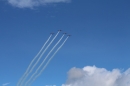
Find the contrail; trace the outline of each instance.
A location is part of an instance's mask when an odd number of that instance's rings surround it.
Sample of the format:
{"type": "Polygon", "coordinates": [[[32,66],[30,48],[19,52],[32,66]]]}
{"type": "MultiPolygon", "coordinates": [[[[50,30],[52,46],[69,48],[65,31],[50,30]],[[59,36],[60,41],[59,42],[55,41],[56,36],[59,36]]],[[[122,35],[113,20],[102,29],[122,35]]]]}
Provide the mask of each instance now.
{"type": "Polygon", "coordinates": [[[41,74],[50,62],[55,55],[61,48],[65,43],[69,37],[69,35],[60,46],[54,53],[47,62],[40,72],[40,73],[35,76],[33,80],[28,86],[32,85],[30,84],[33,83],[36,79],[37,77],[41,75],[41,74]]]}
{"type": "Polygon", "coordinates": [[[38,63],[42,57],[43,55],[52,43],[55,39],[59,33],[61,31],[58,31],[58,32],[52,40],[44,50],[36,62],[30,70],[29,72],[25,77],[21,83],[21,85],[19,86],[22,86],[23,82],[25,81],[28,76],[32,71],[38,63]]]}
{"type": "Polygon", "coordinates": [[[35,75],[36,73],[37,75],[37,73],[41,67],[44,63],[45,61],[54,49],[59,43],[61,41],[65,34],[64,34],[54,46],[47,55],[40,65],[35,72],[25,84],[25,86],[26,86],[35,75]]]}
{"type": "Polygon", "coordinates": [[[31,62],[28,67],[26,71],[20,79],[17,84],[17,86],[19,86],[20,83],[25,76],[28,72],[30,69],[30,68],[35,60],[36,60],[39,55],[44,48],[45,46],[48,42],[52,36],[52,33],[42,47],[38,53],[31,62]]]}

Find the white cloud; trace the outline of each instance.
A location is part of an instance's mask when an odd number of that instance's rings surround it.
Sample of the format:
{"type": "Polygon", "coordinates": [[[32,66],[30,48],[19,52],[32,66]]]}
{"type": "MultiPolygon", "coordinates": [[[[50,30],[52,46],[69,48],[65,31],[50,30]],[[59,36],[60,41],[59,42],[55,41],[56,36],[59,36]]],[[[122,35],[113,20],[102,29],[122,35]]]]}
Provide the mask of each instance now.
{"type": "Polygon", "coordinates": [[[6,83],[1,86],[6,86],[10,84],[11,83],[6,83]]]}
{"type": "Polygon", "coordinates": [[[127,70],[123,72],[122,72],[118,69],[114,69],[111,71],[109,71],[104,68],[98,68],[94,66],[87,66],[81,69],[79,68],[75,68],[75,67],[71,69],[70,70],[68,73],[68,78],[65,85],[64,83],[62,86],[130,86],[130,68],[127,70]]]}
{"type": "Polygon", "coordinates": [[[8,2],[9,3],[14,6],[16,7],[23,8],[32,8],[36,6],[49,4],[52,3],[61,3],[59,2],[67,3],[71,1],[72,0],[7,0],[8,2]]]}

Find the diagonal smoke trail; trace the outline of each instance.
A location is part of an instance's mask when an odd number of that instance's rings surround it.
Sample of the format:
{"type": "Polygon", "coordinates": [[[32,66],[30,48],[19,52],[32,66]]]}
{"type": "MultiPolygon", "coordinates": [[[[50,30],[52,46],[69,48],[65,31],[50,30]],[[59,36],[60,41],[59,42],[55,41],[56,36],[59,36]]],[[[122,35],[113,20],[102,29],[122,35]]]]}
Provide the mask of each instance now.
{"type": "Polygon", "coordinates": [[[50,62],[55,55],[61,48],[65,43],[69,37],[69,35],[60,46],[54,53],[47,62],[40,72],[40,73],[35,76],[33,80],[28,86],[32,85],[30,84],[33,83],[36,79],[37,77],[41,75],[41,74],[50,62]]]}
{"type": "Polygon", "coordinates": [[[30,68],[39,55],[44,48],[45,46],[48,42],[52,36],[52,33],[42,47],[38,53],[31,62],[28,67],[26,71],[20,79],[17,84],[17,86],[19,86],[20,83],[25,76],[28,72],[30,69],[30,68]]]}
{"type": "Polygon", "coordinates": [[[52,40],[44,50],[41,54],[37,61],[36,62],[30,70],[29,72],[25,77],[21,83],[21,85],[19,86],[23,86],[23,82],[25,81],[28,76],[33,70],[38,63],[42,57],[43,55],[52,43],[55,39],[59,33],[61,31],[58,31],[58,32],[52,40]]]}
{"type": "Polygon", "coordinates": [[[37,73],[44,63],[45,61],[51,53],[59,43],[63,38],[65,36],[63,35],[59,40],[50,51],[45,58],[40,65],[36,70],[35,73],[33,73],[31,77],[29,79],[25,84],[25,86],[28,84],[35,75],[36,73],[37,75],[37,73]]]}

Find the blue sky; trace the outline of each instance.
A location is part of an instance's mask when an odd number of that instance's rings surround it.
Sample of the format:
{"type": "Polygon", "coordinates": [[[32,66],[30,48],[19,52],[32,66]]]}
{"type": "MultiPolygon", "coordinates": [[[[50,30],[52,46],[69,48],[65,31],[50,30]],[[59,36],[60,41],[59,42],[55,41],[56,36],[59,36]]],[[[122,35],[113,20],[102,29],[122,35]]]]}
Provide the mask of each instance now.
{"type": "MultiPolygon", "coordinates": [[[[7,0],[3,1],[0,1],[0,60],[0,85],[7,83],[11,83],[7,86],[15,86],[19,79],[25,71],[30,62],[40,49],[49,36],[51,32],[57,33],[58,28],[64,30],[60,34],[61,36],[64,31],[72,35],[67,41],[60,51],[56,55],[42,74],[31,86],[39,86],[52,85],[54,84],[58,86],[66,82],[67,78],[67,73],[72,67],[82,68],[86,66],[92,66],[94,65],[99,68],[104,68],[110,71],[116,68],[124,71],[130,68],[129,64],[130,56],[130,45],[129,47],[130,42],[129,38],[130,38],[130,10],[129,0],[83,0],[81,1],[77,0],[73,0],[69,1],[63,0],[56,2],[40,2],[37,5],[28,3],[27,5],[19,5],[20,2],[13,4],[16,0],[7,0]]],[[[36,1],[41,1],[37,0],[36,1]]],[[[28,2],[23,2],[26,3],[28,2]]]]}

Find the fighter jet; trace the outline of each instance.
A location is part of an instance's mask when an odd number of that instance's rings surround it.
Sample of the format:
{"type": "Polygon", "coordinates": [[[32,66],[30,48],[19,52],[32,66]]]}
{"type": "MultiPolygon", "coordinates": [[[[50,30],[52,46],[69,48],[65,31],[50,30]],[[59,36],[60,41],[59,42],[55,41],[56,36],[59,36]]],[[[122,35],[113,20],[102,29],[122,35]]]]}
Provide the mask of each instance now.
{"type": "Polygon", "coordinates": [[[68,33],[64,33],[62,34],[66,34],[68,33]]]}
{"type": "Polygon", "coordinates": [[[55,33],[49,33],[53,35],[55,33]]]}
{"type": "Polygon", "coordinates": [[[66,35],[70,37],[72,35],[66,35]]]}
{"type": "Polygon", "coordinates": [[[61,31],[63,30],[59,30],[57,31],[61,31]]]}

